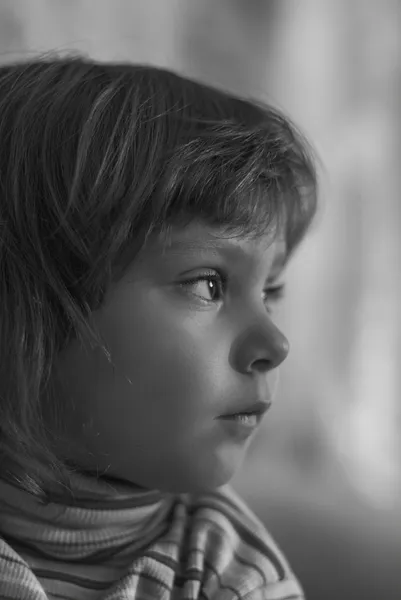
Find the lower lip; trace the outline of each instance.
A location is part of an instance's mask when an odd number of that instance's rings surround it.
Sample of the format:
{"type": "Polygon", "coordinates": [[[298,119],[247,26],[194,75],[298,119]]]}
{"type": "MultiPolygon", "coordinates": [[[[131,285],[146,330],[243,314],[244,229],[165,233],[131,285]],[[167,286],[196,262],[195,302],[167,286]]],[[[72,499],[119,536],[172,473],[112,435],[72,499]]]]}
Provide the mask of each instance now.
{"type": "Polygon", "coordinates": [[[248,438],[251,435],[258,425],[261,419],[261,415],[252,414],[250,415],[234,415],[219,417],[219,419],[222,423],[227,432],[234,438],[243,440],[248,438]]]}

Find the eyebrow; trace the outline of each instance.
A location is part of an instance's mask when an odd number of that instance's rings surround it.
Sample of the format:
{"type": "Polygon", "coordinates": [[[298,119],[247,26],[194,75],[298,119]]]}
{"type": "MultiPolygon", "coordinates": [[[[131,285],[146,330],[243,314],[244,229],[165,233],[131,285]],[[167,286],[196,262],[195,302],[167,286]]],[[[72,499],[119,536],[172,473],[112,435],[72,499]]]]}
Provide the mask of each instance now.
{"type": "MultiPolygon", "coordinates": [[[[196,240],[176,240],[165,246],[164,252],[168,254],[180,254],[184,253],[195,254],[203,254],[207,253],[217,255],[225,255],[228,257],[244,259],[251,259],[252,255],[240,247],[226,244],[220,240],[211,240],[206,241],[196,240]]],[[[286,263],[288,253],[284,250],[276,254],[272,264],[272,271],[277,273],[274,278],[281,273],[286,263]]]]}

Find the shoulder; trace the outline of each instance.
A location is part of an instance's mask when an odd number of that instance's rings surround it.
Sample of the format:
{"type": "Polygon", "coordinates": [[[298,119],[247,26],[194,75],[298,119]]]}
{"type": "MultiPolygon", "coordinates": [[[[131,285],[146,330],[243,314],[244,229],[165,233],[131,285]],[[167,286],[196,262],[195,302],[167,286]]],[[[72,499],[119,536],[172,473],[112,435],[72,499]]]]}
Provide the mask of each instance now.
{"type": "Polygon", "coordinates": [[[190,523],[187,550],[187,569],[200,570],[203,574],[202,582],[204,595],[209,598],[247,600],[295,600],[304,598],[299,584],[282,552],[262,523],[233,489],[228,485],[220,488],[216,491],[199,495],[185,495],[183,499],[187,505],[187,513],[190,523]]]}

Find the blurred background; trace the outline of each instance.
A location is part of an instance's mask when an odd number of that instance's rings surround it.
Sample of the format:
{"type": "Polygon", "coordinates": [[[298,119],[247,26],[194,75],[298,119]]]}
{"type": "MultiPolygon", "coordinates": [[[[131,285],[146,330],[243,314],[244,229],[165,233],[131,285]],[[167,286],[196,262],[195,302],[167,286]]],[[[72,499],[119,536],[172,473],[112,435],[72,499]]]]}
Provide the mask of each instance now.
{"type": "Polygon", "coordinates": [[[321,206],[317,222],[287,271],[288,294],[276,316],[291,343],[291,353],[281,369],[276,405],[256,437],[234,485],[269,528],[285,552],[304,587],[308,600],[401,600],[400,394],[401,390],[401,170],[399,164],[401,145],[401,3],[397,0],[98,0],[0,0],[0,61],[6,62],[50,49],[65,51],[73,48],[99,60],[133,60],[171,67],[191,76],[270,101],[288,113],[308,135],[316,147],[324,166],[321,175],[321,206]]]}

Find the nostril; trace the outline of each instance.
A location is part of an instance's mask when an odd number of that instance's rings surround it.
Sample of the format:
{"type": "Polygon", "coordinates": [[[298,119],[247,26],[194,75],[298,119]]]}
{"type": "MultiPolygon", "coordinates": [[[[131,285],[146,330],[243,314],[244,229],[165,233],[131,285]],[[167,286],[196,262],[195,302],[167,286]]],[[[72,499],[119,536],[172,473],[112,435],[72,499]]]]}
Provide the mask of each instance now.
{"type": "Polygon", "coordinates": [[[252,370],[257,371],[263,373],[267,372],[273,369],[274,368],[273,361],[272,361],[265,359],[258,359],[253,362],[251,366],[252,370]]]}

